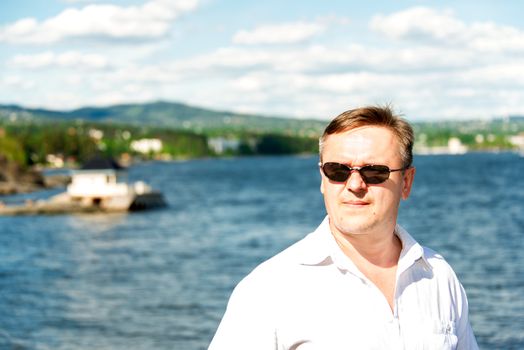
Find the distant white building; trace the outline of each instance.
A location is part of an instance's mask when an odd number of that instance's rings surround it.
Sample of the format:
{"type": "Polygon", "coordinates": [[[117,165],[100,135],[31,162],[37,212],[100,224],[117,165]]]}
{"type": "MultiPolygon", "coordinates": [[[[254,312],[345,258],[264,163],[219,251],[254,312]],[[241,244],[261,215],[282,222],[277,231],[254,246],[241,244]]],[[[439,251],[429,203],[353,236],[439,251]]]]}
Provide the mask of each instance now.
{"type": "Polygon", "coordinates": [[[62,155],[48,154],[46,157],[46,162],[53,167],[58,168],[60,168],[64,166],[64,159],[62,155]]]}
{"type": "Polygon", "coordinates": [[[94,128],[90,128],[88,132],[89,136],[93,139],[99,141],[103,138],[104,132],[101,130],[96,129],[94,128]]]}
{"type": "Polygon", "coordinates": [[[462,144],[459,138],[455,137],[451,137],[448,141],[447,146],[428,147],[424,145],[417,145],[414,150],[418,154],[463,154],[468,151],[468,147],[462,144]]]}
{"type": "Polygon", "coordinates": [[[227,151],[229,150],[236,151],[239,149],[240,145],[240,140],[236,139],[228,139],[220,137],[216,137],[218,138],[209,138],[208,141],[208,146],[217,154],[222,154],[227,151]]]}
{"type": "Polygon", "coordinates": [[[509,137],[509,141],[514,145],[518,147],[519,149],[524,150],[524,133],[523,133],[509,137]]]}
{"type": "Polygon", "coordinates": [[[448,140],[448,150],[449,154],[462,154],[466,153],[468,149],[467,146],[463,145],[459,138],[453,137],[448,140]]]}
{"type": "Polygon", "coordinates": [[[153,138],[155,139],[141,139],[132,141],[130,145],[131,149],[136,152],[144,154],[157,153],[158,153],[162,150],[163,144],[162,146],[162,141],[159,139],[153,138]]]}

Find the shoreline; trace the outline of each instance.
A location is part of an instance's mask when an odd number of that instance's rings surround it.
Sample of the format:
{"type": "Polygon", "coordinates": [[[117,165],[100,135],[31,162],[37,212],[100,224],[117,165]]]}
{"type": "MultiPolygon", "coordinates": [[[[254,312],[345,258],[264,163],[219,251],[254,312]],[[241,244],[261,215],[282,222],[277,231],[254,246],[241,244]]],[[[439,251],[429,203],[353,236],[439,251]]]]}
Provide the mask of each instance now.
{"type": "MultiPolygon", "coordinates": [[[[68,172],[76,169],[76,166],[66,167],[59,167],[36,165],[33,169],[39,171],[44,179],[44,184],[11,181],[7,182],[0,181],[0,204],[2,197],[25,194],[62,187],[64,187],[69,183],[71,178],[68,172]]],[[[175,159],[152,159],[136,161],[129,164],[129,167],[154,162],[170,163],[191,161],[196,160],[221,159],[250,158],[261,158],[287,156],[298,157],[313,157],[318,155],[315,153],[300,153],[298,154],[277,154],[271,155],[267,154],[245,155],[235,155],[208,157],[183,158],[175,159]]],[[[414,156],[461,156],[471,154],[475,154],[488,153],[492,154],[507,153],[513,153],[524,156],[524,150],[512,149],[482,149],[480,150],[468,150],[464,152],[457,153],[451,152],[445,152],[441,150],[414,150],[414,156]]]]}

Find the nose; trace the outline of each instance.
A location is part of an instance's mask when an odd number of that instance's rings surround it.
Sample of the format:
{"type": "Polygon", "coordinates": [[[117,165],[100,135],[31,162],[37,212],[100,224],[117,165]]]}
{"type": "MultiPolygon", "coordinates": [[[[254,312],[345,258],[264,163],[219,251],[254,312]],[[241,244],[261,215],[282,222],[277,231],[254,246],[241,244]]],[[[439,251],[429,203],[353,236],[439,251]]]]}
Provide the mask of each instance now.
{"type": "Polygon", "coordinates": [[[353,192],[361,192],[365,190],[366,190],[367,186],[360,173],[356,170],[352,170],[349,177],[346,182],[346,188],[349,190],[353,192]]]}

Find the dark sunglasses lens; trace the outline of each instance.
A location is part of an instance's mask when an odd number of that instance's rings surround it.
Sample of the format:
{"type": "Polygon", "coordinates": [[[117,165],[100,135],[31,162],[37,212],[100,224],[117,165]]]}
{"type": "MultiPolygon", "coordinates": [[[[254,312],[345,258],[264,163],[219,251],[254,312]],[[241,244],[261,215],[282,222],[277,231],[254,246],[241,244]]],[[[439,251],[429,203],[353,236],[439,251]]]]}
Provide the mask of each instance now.
{"type": "Polygon", "coordinates": [[[379,184],[385,181],[389,178],[390,172],[389,168],[387,166],[377,165],[373,165],[371,166],[365,166],[361,168],[360,173],[364,180],[368,184],[379,184]]]}
{"type": "Polygon", "coordinates": [[[322,169],[327,178],[328,178],[333,181],[338,182],[342,182],[346,181],[349,176],[350,172],[349,168],[343,164],[331,162],[330,162],[323,164],[322,169]]]}

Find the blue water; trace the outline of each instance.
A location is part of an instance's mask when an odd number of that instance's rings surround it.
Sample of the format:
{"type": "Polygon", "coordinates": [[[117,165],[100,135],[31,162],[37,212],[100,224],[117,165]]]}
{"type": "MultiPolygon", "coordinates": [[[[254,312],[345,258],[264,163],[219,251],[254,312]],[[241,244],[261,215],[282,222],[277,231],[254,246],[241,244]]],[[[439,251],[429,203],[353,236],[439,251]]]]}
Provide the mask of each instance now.
{"type": "MultiPolygon", "coordinates": [[[[163,191],[169,204],[166,209],[128,214],[19,217],[0,217],[0,349],[206,349],[222,315],[229,295],[235,284],[256,265],[316,228],[324,216],[323,202],[319,190],[319,177],[316,157],[270,157],[202,160],[166,163],[147,163],[130,168],[129,179],[146,179],[154,187],[163,191]]],[[[524,187],[521,182],[524,172],[524,158],[512,153],[495,154],[470,154],[459,156],[416,156],[417,173],[411,198],[402,204],[399,221],[422,243],[442,253],[455,269],[469,296],[471,322],[482,349],[524,349],[524,187]]],[[[8,197],[1,200],[16,201],[21,197],[8,197]]]]}

